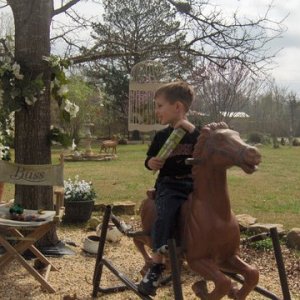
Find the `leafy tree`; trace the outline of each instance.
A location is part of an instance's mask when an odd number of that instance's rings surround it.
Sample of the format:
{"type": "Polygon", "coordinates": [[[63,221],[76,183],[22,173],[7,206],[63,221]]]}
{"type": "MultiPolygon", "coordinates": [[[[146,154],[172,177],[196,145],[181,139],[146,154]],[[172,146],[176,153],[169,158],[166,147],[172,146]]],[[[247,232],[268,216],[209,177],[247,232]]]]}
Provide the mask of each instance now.
{"type": "MultiPolygon", "coordinates": [[[[220,110],[219,105],[223,106],[223,110],[231,111],[234,105],[239,105],[240,109],[250,97],[250,90],[253,90],[254,84],[250,79],[251,71],[260,69],[259,63],[271,55],[261,56],[265,44],[268,38],[263,32],[261,20],[267,21],[267,15],[256,23],[252,20],[244,23],[234,16],[232,21],[223,21],[221,11],[212,8],[210,14],[205,8],[209,5],[207,1],[191,1],[189,5],[182,2],[150,0],[152,1],[138,0],[111,1],[103,0],[104,11],[103,21],[92,25],[94,30],[92,36],[95,41],[93,47],[89,49],[83,47],[81,59],[93,60],[106,53],[115,53],[114,57],[103,59],[93,66],[92,76],[97,76],[105,82],[109,78],[115,77],[114,81],[118,84],[110,91],[104,86],[105,93],[109,95],[110,109],[118,113],[117,107],[121,107],[121,114],[125,120],[127,112],[126,106],[128,102],[127,96],[128,86],[123,84],[127,79],[133,65],[143,60],[156,59],[162,61],[170,78],[185,78],[192,71],[194,76],[194,66],[199,66],[197,70],[204,70],[203,66],[207,67],[207,73],[210,73],[210,83],[206,81],[201,93],[208,102],[207,106],[214,120],[220,116],[216,114],[216,109],[220,110]],[[259,28],[261,35],[250,33],[250,29],[259,28]],[[219,100],[216,99],[215,90],[219,88],[219,100]],[[215,81],[218,75],[220,79],[218,87],[215,81]],[[120,86],[124,86],[124,91],[120,93],[120,86]],[[210,84],[214,80],[214,88],[210,84]],[[119,100],[122,93],[121,102],[119,100]]],[[[279,29],[272,32],[279,35],[279,29]]],[[[116,120],[120,115],[115,113],[116,120]]],[[[231,121],[227,115],[226,120],[231,121]]],[[[199,74],[202,80],[203,74],[199,74]]]]}
{"type": "Polygon", "coordinates": [[[63,122],[62,126],[64,127],[65,131],[67,131],[75,141],[76,144],[78,144],[80,139],[80,130],[83,124],[88,121],[92,122],[96,119],[95,114],[100,101],[97,91],[79,76],[73,76],[69,78],[69,82],[68,86],[69,90],[68,96],[75,104],[79,106],[79,111],[76,117],[70,120],[70,122],[63,122]]]}
{"type": "MultiPolygon", "coordinates": [[[[287,102],[290,119],[289,123],[290,125],[289,131],[289,135],[294,136],[295,136],[296,129],[297,125],[297,112],[299,113],[298,107],[299,109],[300,105],[300,102],[298,101],[297,100],[296,94],[292,92],[290,92],[287,96],[287,102]]],[[[299,127],[300,123],[298,120],[298,125],[299,127]]],[[[298,119],[299,121],[299,118],[298,119]]]]}
{"type": "MultiPolygon", "coordinates": [[[[119,57],[105,59],[93,65],[92,70],[88,72],[89,76],[95,79],[99,79],[99,84],[105,95],[103,103],[106,110],[106,117],[107,121],[116,122],[123,123],[124,131],[127,126],[129,75],[133,66],[139,62],[145,60],[151,60],[159,58],[164,61],[166,66],[175,74],[182,66],[176,58],[178,50],[185,41],[185,34],[180,32],[180,23],[176,18],[176,10],[168,2],[164,1],[152,0],[148,1],[142,0],[135,0],[113,1],[103,0],[104,13],[102,22],[93,24],[94,33],[92,35],[96,43],[91,50],[83,49],[83,53],[101,53],[105,52],[110,53],[119,53],[119,57]],[[109,119],[108,114],[114,117],[109,119]]],[[[110,129],[110,122],[108,126],[110,129]]]]}
{"type": "MultiPolygon", "coordinates": [[[[263,16],[251,19],[240,18],[237,11],[230,18],[224,16],[221,10],[206,0],[192,0],[188,2],[180,2],[169,0],[157,1],[159,0],[110,1],[102,0],[103,5],[106,9],[103,17],[104,21],[94,26],[96,32],[93,36],[97,39],[91,48],[85,47],[82,55],[73,57],[74,62],[78,63],[108,58],[131,57],[139,58],[133,64],[154,54],[160,53],[163,58],[170,58],[190,62],[190,56],[194,57],[191,63],[211,62],[223,68],[230,61],[238,61],[244,66],[254,72],[262,69],[274,57],[276,52],[270,52],[266,45],[273,39],[281,35],[284,29],[281,21],[277,21],[269,19],[271,4],[263,16]],[[141,35],[146,35],[146,41],[150,41],[148,48],[136,43],[141,35]],[[153,32],[153,28],[159,33],[166,32],[172,35],[163,35],[162,39],[153,32]],[[160,20],[155,12],[159,12],[159,7],[163,8],[160,20]],[[158,24],[148,23],[155,18],[158,24]],[[169,23],[162,22],[166,18],[173,22],[169,23]],[[151,43],[151,39],[159,43],[151,43]],[[171,25],[173,31],[168,30],[171,25]],[[147,31],[151,32],[147,37],[147,31]],[[97,30],[100,35],[97,37],[97,30]],[[143,22],[144,18],[148,22],[143,22]]],[[[69,45],[73,44],[69,40],[69,45]]]]}
{"type": "MultiPolygon", "coordinates": [[[[53,18],[58,14],[65,13],[75,20],[80,21],[83,27],[82,18],[71,8],[82,0],[61,1],[59,6],[54,6],[54,0],[0,0],[1,6],[9,6],[12,11],[15,28],[15,45],[14,60],[20,64],[22,72],[26,78],[30,78],[29,82],[42,79],[44,89],[36,93],[34,98],[35,104],[31,105],[24,104],[21,109],[15,113],[15,162],[26,164],[51,164],[51,149],[48,137],[50,130],[50,96],[51,66],[42,57],[50,57],[50,29],[53,18]]],[[[189,5],[181,5],[177,2],[171,1],[157,1],[162,7],[166,7],[167,3],[171,3],[176,10],[169,10],[174,14],[181,14],[178,18],[182,19],[183,28],[192,34],[189,43],[183,45],[176,40],[185,34],[180,31],[170,48],[166,53],[176,48],[180,57],[184,60],[186,53],[185,49],[196,56],[218,64],[219,58],[225,58],[224,64],[231,60],[238,60],[249,69],[254,70],[260,69],[260,63],[266,61],[275,55],[261,51],[268,41],[281,33],[281,27],[279,23],[277,27],[268,18],[268,13],[259,19],[242,22],[234,15],[231,22],[225,21],[219,11],[208,12],[205,9],[209,2],[200,0],[192,0],[189,5]]],[[[53,209],[52,189],[48,187],[31,187],[16,185],[15,200],[27,208],[36,208],[53,209]]],[[[141,58],[146,53],[151,52],[148,48],[132,53],[132,49],[125,53],[115,52],[114,48],[101,48],[96,51],[94,46],[89,49],[85,49],[84,53],[72,58],[74,63],[93,61],[105,58],[121,57],[136,54],[141,58]]],[[[67,35],[61,34],[61,39],[68,40],[67,35]]],[[[124,1],[120,1],[114,5],[120,5],[124,1]]],[[[147,31],[147,23],[143,29],[147,31]]]]}
{"type": "Polygon", "coordinates": [[[183,47],[186,33],[180,30],[180,23],[176,18],[176,11],[167,1],[149,0],[151,1],[139,0],[126,0],[122,1],[112,0],[103,0],[104,13],[103,18],[103,22],[93,24],[94,33],[91,35],[95,39],[95,43],[91,50],[84,49],[84,52],[93,53],[119,53],[118,57],[113,60],[115,67],[120,67],[128,73],[130,73],[132,66],[143,60],[149,60],[157,58],[164,60],[176,60],[178,48],[183,47]]]}

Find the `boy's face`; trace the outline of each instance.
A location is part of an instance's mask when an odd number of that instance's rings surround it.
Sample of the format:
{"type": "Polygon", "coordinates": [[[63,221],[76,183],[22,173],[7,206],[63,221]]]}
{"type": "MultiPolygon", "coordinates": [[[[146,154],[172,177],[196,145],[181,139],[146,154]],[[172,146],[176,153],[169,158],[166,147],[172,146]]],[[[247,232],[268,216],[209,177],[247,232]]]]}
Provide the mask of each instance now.
{"type": "Polygon", "coordinates": [[[165,99],[164,95],[159,95],[155,100],[155,112],[160,124],[165,125],[169,124],[174,126],[177,122],[185,116],[185,113],[183,105],[178,101],[177,100],[174,104],[165,99]]]}

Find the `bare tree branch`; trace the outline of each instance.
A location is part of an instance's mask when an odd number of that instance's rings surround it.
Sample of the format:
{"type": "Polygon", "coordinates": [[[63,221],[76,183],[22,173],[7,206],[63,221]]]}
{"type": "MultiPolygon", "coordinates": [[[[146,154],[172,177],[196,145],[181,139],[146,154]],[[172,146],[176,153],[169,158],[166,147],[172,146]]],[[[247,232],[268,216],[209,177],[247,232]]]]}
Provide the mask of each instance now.
{"type": "MultiPolygon", "coordinates": [[[[2,54],[0,51],[0,56],[5,57],[11,57],[9,58],[13,59],[13,56],[6,43],[6,40],[3,38],[0,39],[0,45],[1,43],[4,50],[4,51],[2,54]]],[[[0,49],[1,51],[1,47],[0,49]]]]}
{"type": "Polygon", "coordinates": [[[69,59],[74,63],[72,64],[77,64],[94,61],[102,59],[114,58],[118,58],[126,56],[131,56],[139,53],[127,52],[129,53],[125,53],[121,52],[119,53],[103,52],[105,53],[101,53],[93,54],[83,55],[72,57],[69,59]]]}
{"type": "Polygon", "coordinates": [[[68,3],[61,7],[53,11],[52,16],[52,17],[61,13],[65,12],[70,8],[82,0],[72,0],[68,2],[68,3]]]}

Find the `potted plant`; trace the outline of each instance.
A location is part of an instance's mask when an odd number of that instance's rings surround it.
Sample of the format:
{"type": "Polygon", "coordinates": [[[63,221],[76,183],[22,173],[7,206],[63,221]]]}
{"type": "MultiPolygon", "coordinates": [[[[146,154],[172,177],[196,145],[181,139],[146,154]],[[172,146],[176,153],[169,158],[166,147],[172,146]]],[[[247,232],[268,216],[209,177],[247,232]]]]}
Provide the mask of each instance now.
{"type": "Polygon", "coordinates": [[[88,221],[91,216],[94,205],[94,201],[96,197],[96,194],[91,182],[88,182],[84,180],[79,180],[79,176],[77,175],[74,180],[70,179],[64,181],[64,192],[65,210],[65,214],[63,218],[64,222],[84,222],[88,221]]]}

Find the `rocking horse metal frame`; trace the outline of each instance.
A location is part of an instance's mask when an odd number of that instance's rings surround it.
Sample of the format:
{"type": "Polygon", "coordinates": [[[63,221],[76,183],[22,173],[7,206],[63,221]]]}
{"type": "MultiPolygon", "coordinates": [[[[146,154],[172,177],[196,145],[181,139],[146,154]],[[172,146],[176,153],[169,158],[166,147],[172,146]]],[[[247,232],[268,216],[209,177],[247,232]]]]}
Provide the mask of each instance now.
{"type": "MultiPolygon", "coordinates": [[[[106,240],[106,236],[108,228],[109,221],[111,220],[122,233],[128,236],[132,237],[136,235],[143,234],[142,232],[125,232],[121,226],[121,224],[117,218],[112,214],[112,207],[108,205],[105,210],[100,238],[93,278],[93,289],[92,296],[97,297],[98,292],[105,294],[114,293],[124,291],[130,289],[143,300],[148,300],[153,299],[152,297],[143,295],[139,293],[136,284],[132,281],[126,276],[116,269],[111,262],[103,257],[104,248],[106,240]],[[102,276],[103,266],[105,266],[117,277],[125,284],[123,285],[106,288],[100,287],[101,280],[102,276]]],[[[173,238],[168,241],[168,245],[171,267],[171,277],[167,277],[164,281],[165,284],[172,280],[173,285],[174,299],[177,300],[183,300],[182,290],[181,286],[180,277],[180,269],[176,252],[176,242],[173,238]]]]}
{"type": "MultiPolygon", "coordinates": [[[[196,220],[193,214],[187,220],[181,213],[181,221],[190,221],[189,228],[185,223],[181,223],[181,228],[188,228],[188,238],[186,233],[181,232],[185,245],[185,256],[191,268],[208,280],[214,281],[215,286],[212,292],[207,292],[203,285],[203,281],[194,283],[193,289],[197,296],[203,299],[219,299],[231,292],[235,299],[245,299],[252,289],[271,299],[279,299],[277,296],[257,285],[258,278],[257,271],[242,261],[238,256],[240,239],[236,220],[230,209],[230,204],[226,185],[226,169],[232,165],[238,165],[247,173],[254,173],[254,165],[260,162],[260,156],[255,148],[246,145],[234,131],[228,129],[227,125],[223,123],[218,124],[214,123],[202,130],[203,137],[199,139],[198,148],[194,152],[193,164],[202,163],[202,168],[193,169],[194,180],[200,185],[194,187],[193,197],[194,201],[203,201],[199,203],[194,203],[192,208],[191,197],[188,202],[190,206],[189,211],[201,213],[196,220]],[[194,243],[193,236],[207,236],[207,231],[212,233],[212,229],[229,234],[228,239],[220,241],[210,239],[203,243],[194,243]],[[202,213],[208,210],[215,209],[214,217],[216,222],[222,223],[221,231],[214,225],[205,229],[206,225],[205,221],[210,222],[202,213]],[[207,159],[212,153],[217,154],[213,163],[226,168],[219,171],[214,175],[215,169],[207,159]],[[208,188],[205,195],[203,184],[210,185],[216,180],[225,186],[214,187],[213,191],[217,188],[217,192],[210,192],[212,186],[208,188]],[[222,273],[242,283],[242,287],[238,289],[231,284],[229,279],[222,273]],[[213,177],[212,181],[207,182],[205,175],[213,177]],[[235,273],[241,273],[245,279],[243,283],[243,279],[235,273]],[[213,242],[217,242],[214,250],[213,246],[213,242]],[[215,252],[207,252],[207,248],[212,250],[215,252]],[[196,233],[191,226],[195,226],[196,233]],[[219,200],[214,197],[221,197],[219,200]],[[200,222],[195,225],[195,221],[200,222]],[[206,264],[207,255],[209,256],[206,264]],[[199,196],[201,200],[197,200],[199,196]]],[[[141,299],[152,299],[139,293],[135,284],[120,272],[108,261],[103,257],[103,253],[108,222],[111,216],[114,223],[119,221],[110,213],[112,208],[108,207],[105,214],[94,274],[93,287],[93,296],[96,296],[98,291],[105,292],[121,291],[129,288],[137,294],[141,299]],[[103,289],[99,287],[104,265],[120,279],[126,285],[112,288],[103,289]]],[[[276,229],[272,229],[271,232],[284,300],[290,300],[287,282],[276,229]]],[[[143,233],[149,234],[149,229],[155,217],[155,207],[149,198],[143,202],[147,209],[141,212],[143,233]]],[[[170,254],[172,270],[173,288],[180,286],[179,266],[176,262],[176,251],[173,240],[170,244],[170,254]]],[[[151,238],[133,240],[144,257],[146,266],[151,259],[144,249],[144,245],[151,246],[151,238]]],[[[176,295],[175,299],[182,299],[181,289],[176,295]]],[[[186,208],[182,208],[182,212],[187,212],[186,208]]]]}
{"type": "MultiPolygon", "coordinates": [[[[92,296],[97,297],[99,292],[104,294],[108,294],[120,292],[127,290],[131,290],[143,300],[149,300],[153,299],[152,297],[143,295],[138,292],[136,284],[130,279],[116,268],[110,261],[103,257],[109,221],[111,220],[124,235],[131,237],[145,234],[141,231],[135,232],[124,231],[119,221],[112,213],[112,208],[109,204],[105,210],[102,226],[102,228],[94,271],[93,280],[93,287],[92,296]],[[105,266],[118,278],[125,284],[123,285],[105,288],[100,286],[102,277],[103,266],[105,266]]],[[[260,234],[252,238],[252,241],[260,240],[270,236],[273,244],[274,254],[276,260],[283,297],[284,300],[291,300],[283,258],[276,227],[270,229],[270,233],[266,234],[260,234]]],[[[171,268],[171,276],[175,300],[183,300],[180,276],[180,269],[178,259],[176,252],[176,242],[174,239],[170,239],[168,245],[171,268]]],[[[253,290],[269,299],[276,300],[282,299],[265,288],[258,286],[257,285],[253,290]]],[[[228,276],[239,283],[243,283],[243,278],[237,274],[229,273],[224,273],[228,276]]],[[[164,282],[169,282],[171,278],[167,278],[164,282]]]]}

